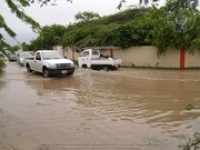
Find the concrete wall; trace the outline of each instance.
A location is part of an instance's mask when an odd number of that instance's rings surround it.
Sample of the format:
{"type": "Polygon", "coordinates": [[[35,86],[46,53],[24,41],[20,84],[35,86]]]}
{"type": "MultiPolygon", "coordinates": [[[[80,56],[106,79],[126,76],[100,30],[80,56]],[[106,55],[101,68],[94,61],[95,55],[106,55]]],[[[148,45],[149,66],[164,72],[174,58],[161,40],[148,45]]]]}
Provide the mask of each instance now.
{"type": "MultiPolygon", "coordinates": [[[[178,68],[180,64],[180,52],[176,50],[172,49],[168,49],[165,54],[161,55],[158,58],[157,52],[157,48],[152,46],[139,46],[137,47],[131,47],[126,49],[120,50],[115,50],[114,53],[114,58],[116,59],[121,58],[123,63],[122,65],[131,66],[131,65],[145,67],[165,67],[178,68]]],[[[100,52],[104,55],[109,55],[109,50],[108,50],[100,52]]]]}
{"type": "MultiPolygon", "coordinates": [[[[64,54],[67,58],[73,60],[73,57],[72,50],[67,50],[69,51],[65,51],[64,54]]],[[[80,53],[74,52],[74,60],[78,60],[79,54],[80,53]]]]}
{"type": "Polygon", "coordinates": [[[197,50],[193,53],[195,54],[189,54],[187,51],[186,55],[185,60],[186,64],[185,62],[185,67],[200,67],[200,51],[198,50],[197,50]]]}
{"type": "MultiPolygon", "coordinates": [[[[163,54],[158,57],[157,52],[157,48],[153,46],[139,46],[137,47],[131,47],[126,49],[120,50],[114,50],[114,59],[122,59],[122,65],[128,66],[132,66],[132,65],[136,66],[147,67],[155,67],[174,68],[180,68],[180,50],[177,50],[172,48],[168,48],[165,53],[166,54],[163,54]]],[[[192,55],[187,52],[185,54],[185,67],[200,67],[200,51],[194,51],[196,52],[192,55]]],[[[67,50],[69,51],[65,51],[65,56],[66,54],[67,58],[72,59],[72,50],[67,50]]],[[[101,50],[101,54],[110,56],[110,50],[101,50]]],[[[78,59],[79,54],[75,52],[75,60],[79,60],[78,59]]]]}

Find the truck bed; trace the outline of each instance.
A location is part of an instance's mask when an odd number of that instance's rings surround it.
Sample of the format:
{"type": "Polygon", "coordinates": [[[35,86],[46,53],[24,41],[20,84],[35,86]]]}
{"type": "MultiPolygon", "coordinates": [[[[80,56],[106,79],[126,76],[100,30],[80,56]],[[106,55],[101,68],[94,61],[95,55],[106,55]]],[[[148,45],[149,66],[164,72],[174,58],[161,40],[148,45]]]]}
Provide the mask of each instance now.
{"type": "Polygon", "coordinates": [[[117,63],[117,65],[121,64],[121,60],[120,59],[116,60],[110,59],[99,59],[97,60],[92,60],[90,61],[91,65],[103,65],[101,64],[106,65],[116,65],[117,63]]]}
{"type": "Polygon", "coordinates": [[[23,65],[26,66],[27,61],[33,60],[32,61],[34,60],[34,57],[30,57],[25,59],[24,60],[23,65]]]}

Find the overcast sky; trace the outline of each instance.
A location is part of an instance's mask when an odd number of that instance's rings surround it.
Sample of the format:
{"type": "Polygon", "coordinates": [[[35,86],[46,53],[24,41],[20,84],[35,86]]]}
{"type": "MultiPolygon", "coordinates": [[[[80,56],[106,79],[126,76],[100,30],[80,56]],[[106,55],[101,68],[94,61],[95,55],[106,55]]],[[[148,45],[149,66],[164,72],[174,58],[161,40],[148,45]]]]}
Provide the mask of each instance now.
{"type": "MultiPolygon", "coordinates": [[[[68,25],[69,23],[73,23],[75,22],[74,17],[78,12],[91,11],[98,13],[101,17],[113,14],[118,12],[121,11],[117,9],[118,3],[119,5],[120,0],[73,0],[73,3],[68,2],[65,0],[57,0],[57,6],[51,6],[50,4],[47,6],[39,7],[41,6],[37,3],[31,4],[31,6],[29,7],[24,8],[25,13],[31,17],[36,21],[42,26],[55,24],[68,25]]],[[[24,42],[29,43],[31,39],[32,40],[35,39],[38,35],[31,30],[30,26],[23,22],[14,15],[7,6],[6,3],[1,0],[0,4],[0,13],[4,18],[9,27],[16,32],[17,36],[16,37],[17,41],[21,43],[24,42]]],[[[126,0],[126,2],[123,6],[121,10],[129,8],[130,4],[132,6],[138,6],[139,4],[139,0],[126,0]]],[[[6,39],[6,41],[12,45],[16,45],[18,43],[17,42],[9,37],[4,33],[3,33],[6,39]]],[[[0,30],[1,34],[3,30],[0,30]]]]}
{"type": "MultiPolygon", "coordinates": [[[[48,25],[56,24],[67,25],[74,22],[74,17],[80,10],[80,12],[87,11],[92,11],[97,13],[101,16],[105,16],[119,12],[120,10],[117,9],[120,0],[73,0],[73,3],[68,2],[64,0],[58,0],[57,2],[58,6],[51,6],[51,5],[40,7],[40,5],[36,3],[35,4],[31,4],[31,7],[24,8],[24,11],[31,17],[35,20],[40,23],[41,26],[48,25]]],[[[0,13],[4,18],[6,22],[9,26],[11,28],[15,31],[17,35],[16,39],[21,43],[24,42],[29,43],[30,40],[35,38],[38,36],[31,29],[29,25],[26,24],[19,19],[13,14],[10,11],[5,2],[0,2],[0,13]]],[[[127,0],[127,4],[124,4],[124,9],[128,7],[130,5],[138,4],[139,0],[127,0]]],[[[16,42],[6,35],[5,35],[7,42],[11,43],[12,45],[17,43],[16,42]]]]}

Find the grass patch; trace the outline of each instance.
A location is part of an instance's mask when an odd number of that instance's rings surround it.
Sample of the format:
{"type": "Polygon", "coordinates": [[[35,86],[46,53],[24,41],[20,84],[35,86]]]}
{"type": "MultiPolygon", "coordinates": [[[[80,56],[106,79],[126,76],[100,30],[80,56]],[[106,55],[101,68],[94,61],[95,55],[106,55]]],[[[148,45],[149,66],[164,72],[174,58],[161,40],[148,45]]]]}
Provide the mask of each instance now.
{"type": "Polygon", "coordinates": [[[189,104],[183,109],[188,110],[192,110],[196,108],[191,104],[189,104]]]}

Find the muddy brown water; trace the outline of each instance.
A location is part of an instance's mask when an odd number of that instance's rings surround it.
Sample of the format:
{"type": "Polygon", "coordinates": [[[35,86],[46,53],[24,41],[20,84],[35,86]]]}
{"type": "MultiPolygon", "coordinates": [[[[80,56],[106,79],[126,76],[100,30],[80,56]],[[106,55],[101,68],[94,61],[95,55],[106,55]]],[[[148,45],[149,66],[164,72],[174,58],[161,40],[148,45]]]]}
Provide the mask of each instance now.
{"type": "Polygon", "coordinates": [[[44,79],[41,74],[35,73],[28,73],[24,67],[18,66],[16,62],[7,62],[7,67],[4,72],[0,76],[0,150],[63,150],[80,149],[84,150],[89,149],[120,149],[161,150],[178,149],[179,144],[186,143],[190,137],[193,137],[194,133],[200,131],[200,70],[161,70],[139,69],[124,69],[122,68],[118,71],[111,71],[111,72],[77,69],[74,75],[70,77],[57,77],[44,79]],[[190,111],[184,110],[190,104],[195,108],[190,111]]]}

